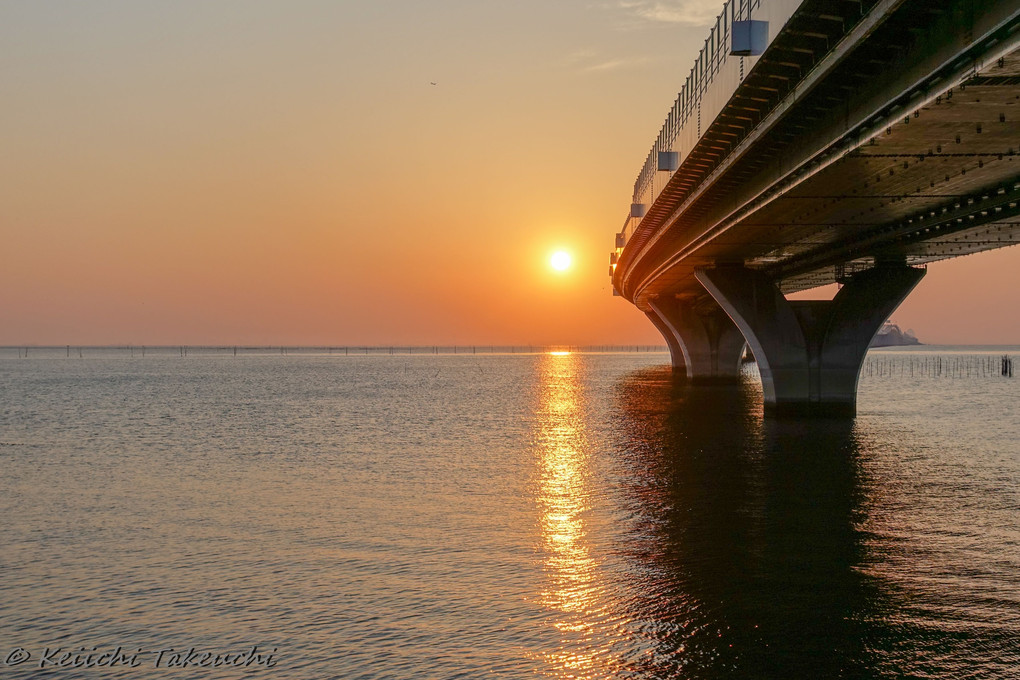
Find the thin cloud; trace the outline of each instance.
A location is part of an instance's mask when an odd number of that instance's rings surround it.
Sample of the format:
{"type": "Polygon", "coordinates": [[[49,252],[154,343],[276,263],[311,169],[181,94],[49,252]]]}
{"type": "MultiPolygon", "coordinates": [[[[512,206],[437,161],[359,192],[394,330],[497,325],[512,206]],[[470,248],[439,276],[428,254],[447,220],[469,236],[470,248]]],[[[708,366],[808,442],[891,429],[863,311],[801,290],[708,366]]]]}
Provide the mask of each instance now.
{"type": "Polygon", "coordinates": [[[562,61],[564,66],[578,73],[595,73],[621,70],[639,67],[657,60],[658,58],[644,55],[622,56],[616,56],[591,49],[579,49],[565,56],[562,61]]]}
{"type": "Polygon", "coordinates": [[[597,58],[598,54],[595,50],[589,49],[580,49],[566,56],[564,62],[570,65],[576,65],[591,61],[593,59],[597,58]]]}
{"type": "Polygon", "coordinates": [[[646,20],[655,22],[679,24],[694,26],[703,26],[713,23],[722,10],[724,2],[717,0],[618,0],[617,7],[631,14],[646,20]]]}
{"type": "Polygon", "coordinates": [[[635,57],[631,58],[621,58],[606,60],[580,68],[582,72],[603,72],[617,70],[639,66],[648,63],[652,59],[645,57],[635,57]]]}

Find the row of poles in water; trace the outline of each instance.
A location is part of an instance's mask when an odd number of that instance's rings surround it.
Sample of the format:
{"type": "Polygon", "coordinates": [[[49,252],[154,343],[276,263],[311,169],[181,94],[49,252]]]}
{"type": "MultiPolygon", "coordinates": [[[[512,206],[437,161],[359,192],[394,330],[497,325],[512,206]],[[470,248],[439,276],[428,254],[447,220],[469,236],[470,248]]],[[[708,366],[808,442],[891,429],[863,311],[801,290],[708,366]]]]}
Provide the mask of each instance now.
{"type": "Polygon", "coordinates": [[[961,378],[966,377],[1013,377],[1013,358],[1007,354],[997,357],[988,355],[939,356],[901,356],[873,357],[866,359],[862,374],[869,377],[916,376],[961,378]]]}
{"type": "MultiPolygon", "coordinates": [[[[459,345],[443,346],[332,346],[315,347],[301,346],[111,346],[73,347],[69,345],[64,348],[66,357],[76,356],[83,359],[86,350],[105,354],[112,351],[128,352],[130,356],[151,354],[188,356],[192,353],[206,355],[278,354],[282,355],[299,354],[362,355],[481,354],[538,354],[550,352],[586,353],[655,352],[667,352],[666,347],[651,345],[550,346],[521,345],[507,346],[463,346],[459,345]]],[[[48,347],[16,348],[19,358],[28,358],[30,349],[36,354],[59,348],[48,347]]]]}
{"type": "MultiPolygon", "coordinates": [[[[937,356],[911,356],[870,357],[866,359],[862,374],[872,377],[900,376],[961,377],[994,376],[1013,377],[1014,361],[1008,354],[998,357],[987,355],[937,356]]],[[[378,347],[365,346],[357,347],[290,348],[281,346],[278,351],[285,356],[292,351],[299,353],[314,351],[345,355],[368,354],[443,354],[542,353],[550,351],[591,352],[646,352],[665,351],[664,348],[653,346],[621,346],[567,347],[516,346],[503,347],[487,346],[378,347]]],[[[186,358],[190,349],[218,354],[227,353],[237,356],[239,351],[264,354],[276,349],[268,347],[196,347],[156,348],[161,355],[171,352],[186,358]]],[[[146,353],[146,346],[115,348],[129,351],[133,357],[137,349],[143,357],[146,353]]],[[[66,356],[71,357],[73,348],[79,358],[84,357],[83,348],[66,346],[66,356]]],[[[19,349],[18,356],[28,358],[29,348],[19,349]]],[[[94,348],[108,350],[113,348],[94,348]]]]}

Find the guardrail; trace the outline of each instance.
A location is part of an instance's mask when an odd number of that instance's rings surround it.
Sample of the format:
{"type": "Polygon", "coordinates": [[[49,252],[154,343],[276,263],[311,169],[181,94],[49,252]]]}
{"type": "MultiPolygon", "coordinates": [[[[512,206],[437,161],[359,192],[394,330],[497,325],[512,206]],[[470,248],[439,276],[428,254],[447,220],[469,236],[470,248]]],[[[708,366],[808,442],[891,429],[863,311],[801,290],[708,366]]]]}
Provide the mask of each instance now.
{"type": "Polygon", "coordinates": [[[762,0],[727,0],[700,52],[686,80],[680,90],[635,182],[634,193],[635,203],[649,185],[657,171],[658,153],[672,150],[681,129],[696,112],[702,97],[729,56],[733,21],[750,20],[752,11],[760,7],[762,0]]]}
{"type": "MultiPolygon", "coordinates": [[[[689,152],[701,136],[703,131],[715,118],[757,61],[757,56],[740,56],[732,54],[733,23],[740,21],[763,20],[769,22],[769,34],[766,40],[770,41],[800,5],[802,0],[768,0],[763,4],[762,0],[727,0],[710,31],[657,136],[635,181],[633,199],[634,204],[650,206],[665,185],[655,187],[655,178],[659,171],[659,152],[678,152],[678,163],[684,158],[682,146],[689,152]]],[[[625,221],[622,232],[624,244],[628,241],[641,219],[632,213],[625,221]]]]}

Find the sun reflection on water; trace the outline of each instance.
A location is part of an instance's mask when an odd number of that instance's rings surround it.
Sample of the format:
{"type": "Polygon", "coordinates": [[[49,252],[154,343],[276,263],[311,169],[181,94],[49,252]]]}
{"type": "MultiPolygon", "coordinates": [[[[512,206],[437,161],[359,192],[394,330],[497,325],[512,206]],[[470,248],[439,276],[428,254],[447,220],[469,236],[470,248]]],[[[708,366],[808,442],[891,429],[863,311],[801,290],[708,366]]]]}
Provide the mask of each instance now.
{"type": "Polygon", "coordinates": [[[547,585],[540,598],[542,606],[556,613],[553,624],[561,633],[561,647],[557,652],[545,655],[545,661],[552,668],[554,676],[565,678],[598,678],[611,676],[610,666],[614,665],[607,657],[605,648],[598,640],[597,622],[603,619],[606,607],[599,579],[599,565],[592,552],[586,522],[592,496],[590,485],[589,446],[585,424],[585,405],[581,377],[581,357],[567,353],[551,353],[544,357],[541,367],[542,385],[537,438],[540,470],[539,503],[547,585]]]}

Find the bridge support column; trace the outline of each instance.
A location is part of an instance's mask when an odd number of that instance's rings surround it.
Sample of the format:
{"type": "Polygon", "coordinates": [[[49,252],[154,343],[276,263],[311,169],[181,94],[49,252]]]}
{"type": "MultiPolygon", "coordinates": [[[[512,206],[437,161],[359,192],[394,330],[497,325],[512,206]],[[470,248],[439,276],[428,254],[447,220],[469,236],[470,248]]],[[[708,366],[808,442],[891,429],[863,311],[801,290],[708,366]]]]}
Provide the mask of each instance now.
{"type": "Polygon", "coordinates": [[[686,363],[684,358],[683,351],[679,341],[673,331],[659,315],[654,311],[648,311],[646,315],[666,341],[671,357],[671,364],[674,371],[685,370],[686,363]]]}
{"type": "Polygon", "coordinates": [[[745,343],[744,339],[737,327],[720,307],[710,311],[698,309],[691,303],[686,303],[669,296],[649,300],[653,311],[649,316],[666,339],[669,344],[675,372],[683,371],[687,378],[695,382],[736,382],[739,376],[740,360],[745,343]]]}
{"type": "Polygon", "coordinates": [[[774,281],[762,273],[741,267],[724,267],[696,270],[696,276],[741,330],[758,362],[763,388],[766,414],[854,415],[856,411],[856,390],[859,373],[870,341],[883,324],[924,275],[925,271],[900,264],[881,265],[854,276],[831,301],[787,301],[774,281]]]}

